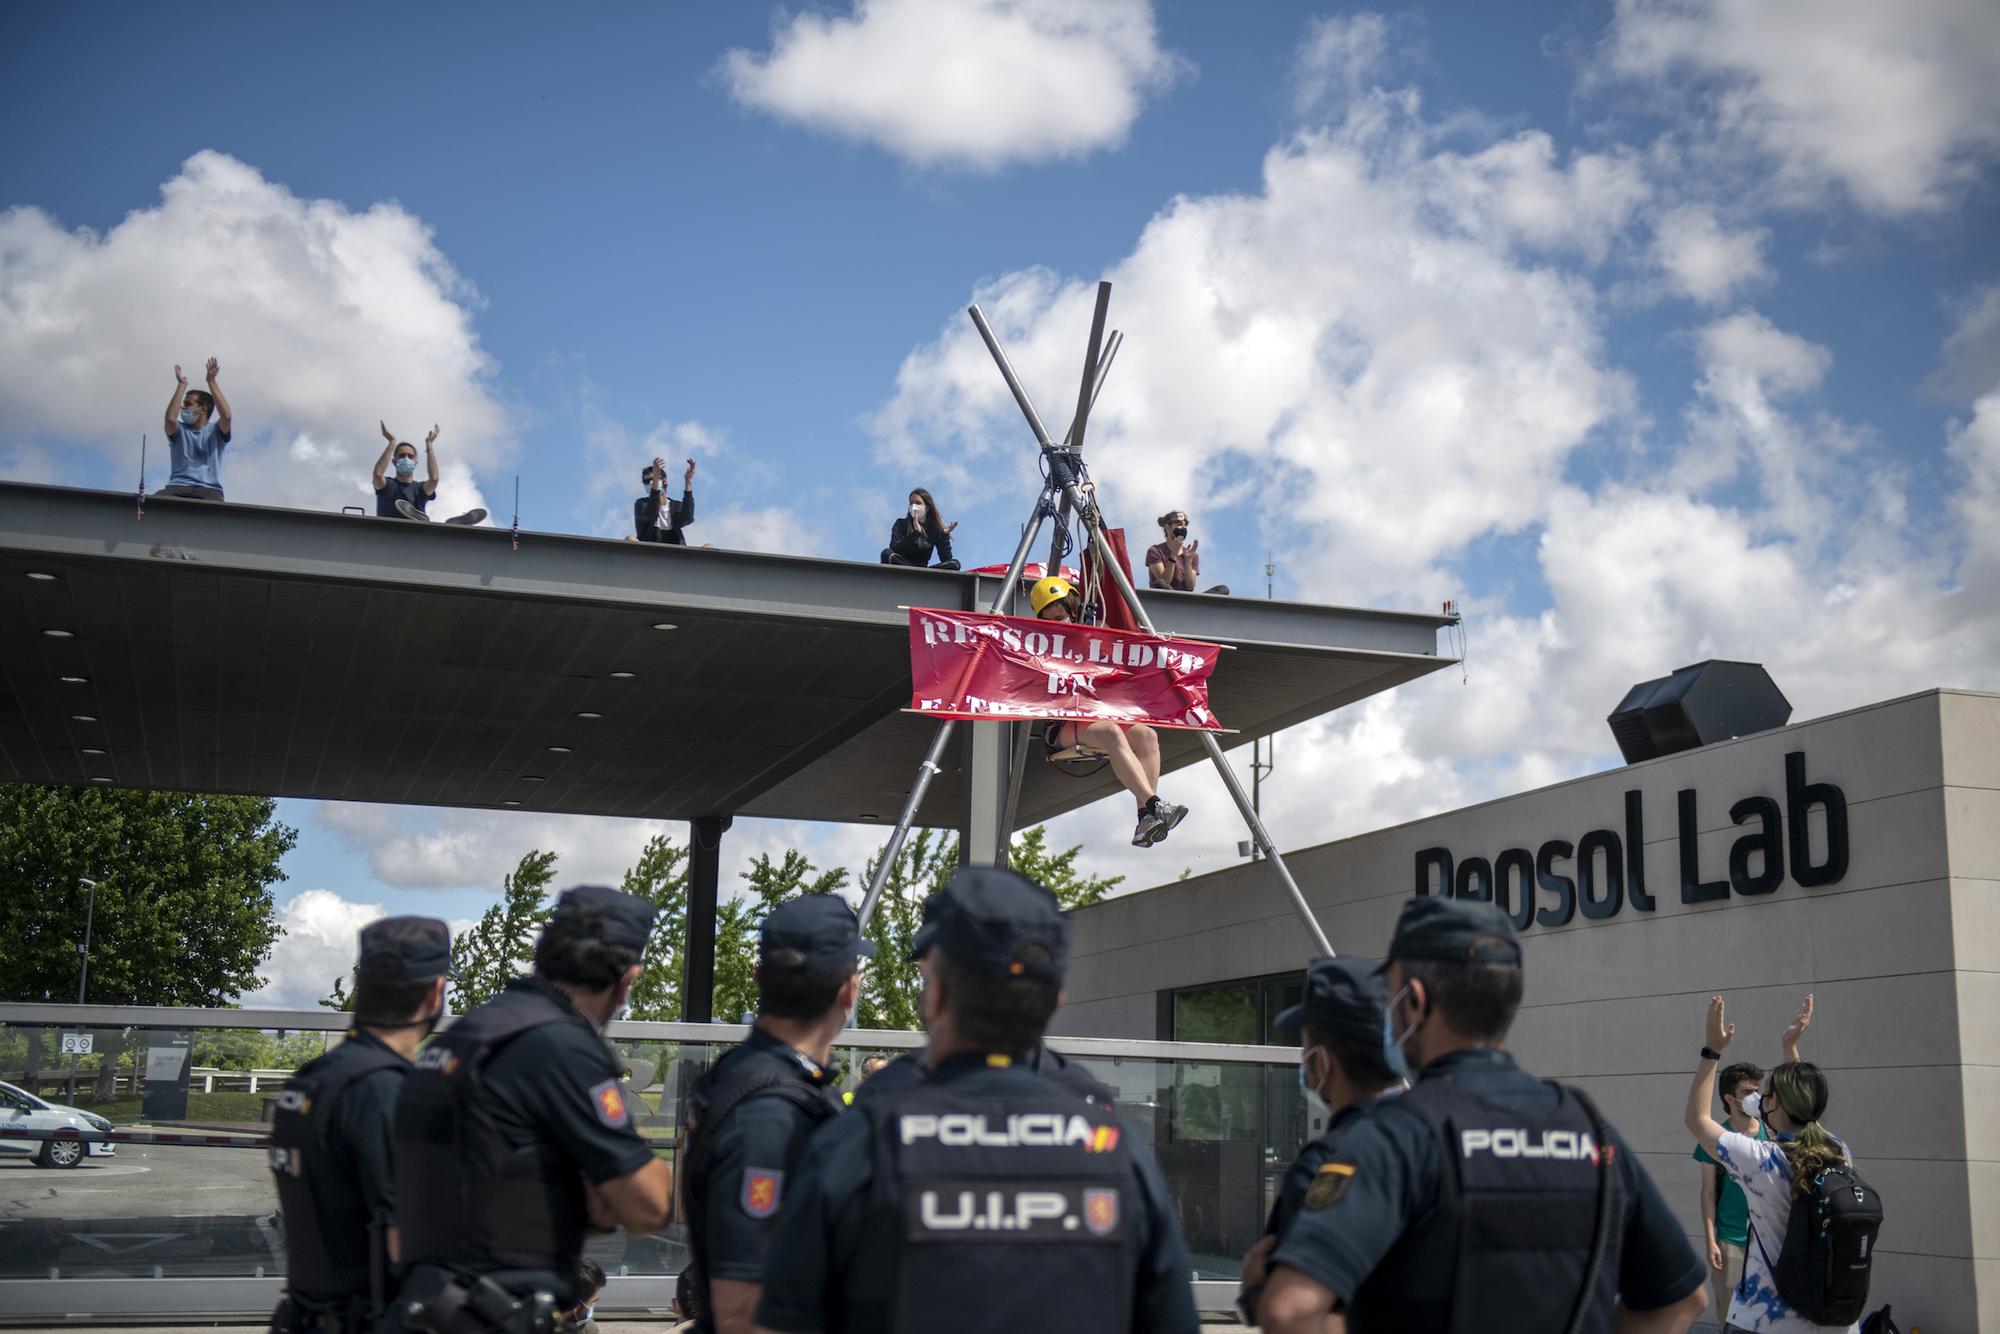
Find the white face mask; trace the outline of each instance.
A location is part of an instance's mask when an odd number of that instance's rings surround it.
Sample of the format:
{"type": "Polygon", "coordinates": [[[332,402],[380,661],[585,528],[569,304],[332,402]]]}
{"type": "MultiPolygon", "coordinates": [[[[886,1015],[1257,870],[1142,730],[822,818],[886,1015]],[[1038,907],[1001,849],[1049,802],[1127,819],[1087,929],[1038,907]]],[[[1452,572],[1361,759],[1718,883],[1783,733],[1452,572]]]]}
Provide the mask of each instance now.
{"type": "Polygon", "coordinates": [[[925,518],[926,508],[921,502],[913,502],[910,506],[909,512],[912,520],[920,522],[925,518]]]}
{"type": "Polygon", "coordinates": [[[1330,1115],[1330,1107],[1326,1099],[1312,1083],[1307,1066],[1307,1059],[1302,1059],[1298,1069],[1298,1080],[1300,1089],[1308,1105],[1309,1109],[1314,1115],[1322,1118],[1330,1115]]]}
{"type": "Polygon", "coordinates": [[[1753,1091],[1741,1099],[1739,1104],[1743,1114],[1754,1119],[1761,1118],[1762,1113],[1761,1096],[1761,1091],[1753,1091]]]}

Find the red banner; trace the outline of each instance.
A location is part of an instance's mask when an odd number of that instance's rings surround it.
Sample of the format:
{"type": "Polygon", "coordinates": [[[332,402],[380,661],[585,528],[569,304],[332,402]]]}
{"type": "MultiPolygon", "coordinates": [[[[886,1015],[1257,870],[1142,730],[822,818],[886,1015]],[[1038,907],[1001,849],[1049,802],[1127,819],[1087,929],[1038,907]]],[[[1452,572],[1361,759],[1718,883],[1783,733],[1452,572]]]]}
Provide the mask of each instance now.
{"type": "Polygon", "coordinates": [[[1218,645],[1069,623],[912,607],[909,620],[913,685],[911,710],[936,716],[974,720],[1051,719],[1140,723],[1169,728],[1223,730],[1208,704],[1208,681],[1221,651],[1218,645]]]}

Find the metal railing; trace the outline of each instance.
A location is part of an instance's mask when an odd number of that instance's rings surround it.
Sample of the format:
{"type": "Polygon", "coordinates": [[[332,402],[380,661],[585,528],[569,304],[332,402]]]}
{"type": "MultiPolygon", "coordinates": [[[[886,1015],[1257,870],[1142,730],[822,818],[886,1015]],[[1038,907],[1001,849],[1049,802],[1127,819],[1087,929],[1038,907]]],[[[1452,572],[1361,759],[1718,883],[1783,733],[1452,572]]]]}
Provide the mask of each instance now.
{"type": "MultiPolygon", "coordinates": [[[[0,1251],[26,1252],[7,1243],[10,1230],[37,1246],[48,1240],[35,1227],[60,1236],[45,1267],[0,1261],[0,1323],[91,1317],[114,1322],[141,1319],[254,1318],[269,1312],[282,1286],[282,1244],[272,1199],[229,1216],[180,1213],[200,1198],[172,1199],[154,1209],[140,1178],[127,1177],[93,1188],[98,1200],[115,1190],[129,1191],[131,1216],[0,1215],[0,1251]],[[227,1234],[203,1260],[143,1264],[147,1238],[174,1236],[160,1248],[200,1249],[203,1230],[227,1234]]],[[[1298,1145],[1266,1134],[1247,1144],[1243,1124],[1287,1100],[1296,1105],[1294,1049],[1056,1036],[1048,1044],[1114,1085],[1131,1134],[1154,1142],[1190,1235],[1223,1236],[1215,1217],[1235,1199],[1234,1213],[1260,1222],[1278,1171],[1298,1145]],[[1206,1121],[1228,1144],[1180,1134],[1193,1116],[1177,1099],[1200,1104],[1206,1121]]],[[[0,1040],[19,1038],[23,1029],[42,1030],[52,1078],[63,1075],[48,1030],[123,1034],[118,1045],[134,1062],[118,1082],[142,1085],[147,1047],[129,1042],[136,1031],[260,1031],[278,1034],[336,1034],[347,1030],[351,1016],[331,1010],[228,1009],[0,1003],[0,1040]]],[[[606,1036],[635,1058],[634,1087],[656,1102],[649,1139],[671,1144],[674,1100],[684,1075],[748,1033],[747,1025],[622,1020],[608,1025],[606,1036]]],[[[683,1250],[672,1228],[647,1249],[620,1241],[592,1250],[612,1277],[600,1309],[636,1315],[667,1313],[683,1250]]],[[[63,1135],[144,1150],[164,1172],[178,1153],[263,1148],[265,1134],[242,1118],[226,1126],[186,1121],[104,1131],[70,1126],[63,1135]]],[[[1215,1243],[1195,1257],[1194,1293],[1202,1310],[1226,1310],[1235,1293],[1231,1254],[1215,1243]]],[[[921,1047],[921,1033],[848,1029],[835,1042],[851,1069],[861,1053],[921,1047]]],[[[260,1067],[254,1092],[274,1095],[284,1071],[260,1067]]],[[[252,1072],[216,1070],[211,1083],[234,1082],[240,1100],[252,1072]]],[[[102,1070],[78,1070],[79,1088],[99,1082],[102,1070]]],[[[230,1170],[241,1184],[263,1177],[259,1168],[230,1170]]],[[[0,1055],[0,1081],[21,1073],[0,1055]]],[[[130,1172],[132,1154],[107,1164],[130,1172]]],[[[190,1082],[198,1096],[207,1065],[190,1082]]],[[[78,1179],[51,1173],[57,1188],[78,1179]]],[[[0,1124],[0,1149],[12,1135],[0,1124]]]]}

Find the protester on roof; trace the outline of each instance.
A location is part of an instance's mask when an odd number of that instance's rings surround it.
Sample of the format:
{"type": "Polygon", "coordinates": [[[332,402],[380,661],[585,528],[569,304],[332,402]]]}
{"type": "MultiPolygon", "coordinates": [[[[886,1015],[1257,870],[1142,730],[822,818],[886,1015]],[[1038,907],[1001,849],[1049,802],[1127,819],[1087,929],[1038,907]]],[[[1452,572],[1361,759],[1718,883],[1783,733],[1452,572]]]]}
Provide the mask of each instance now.
{"type": "MultiPolygon", "coordinates": [[[[425,509],[436,494],[439,478],[439,470],[434,446],[441,430],[435,423],[426,437],[427,478],[416,478],[417,450],[409,441],[399,441],[383,421],[379,428],[387,444],[374,465],[372,477],[377,517],[398,517],[425,522],[431,521],[425,509]]],[[[488,516],[484,508],[476,508],[445,520],[448,524],[462,526],[477,524],[488,516]]]]}
{"type": "Polygon", "coordinates": [[[642,481],[647,492],[634,502],[635,537],[637,541],[682,546],[687,545],[683,529],[694,521],[694,501],[691,484],[697,467],[693,458],[685,460],[682,497],[676,501],[665,494],[666,475],[663,458],[657,457],[642,470],[642,481]]]}
{"type": "MultiPolygon", "coordinates": [[[[1157,793],[1161,764],[1157,731],[1144,723],[1123,724],[1103,720],[1088,722],[1049,720],[1042,726],[1045,749],[1051,756],[1080,746],[1104,753],[1117,777],[1138,802],[1138,818],[1131,844],[1141,848],[1162,842],[1187,815],[1188,807],[1163,801],[1157,793]]],[[[1058,622],[1078,621],[1077,593],[1072,583],[1058,575],[1038,580],[1029,591],[1030,606],[1039,619],[1058,622]]]]}
{"type": "Polygon", "coordinates": [[[170,476],[167,484],[156,495],[221,502],[225,498],[219,475],[220,457],[232,437],[233,422],[230,407],[219,386],[219,362],[211,356],[206,363],[206,390],[190,390],[181,366],[175,365],[176,388],[165,410],[164,422],[170,455],[170,476]]]}
{"type": "Polygon", "coordinates": [[[1162,530],[1164,540],[1148,548],[1145,559],[1151,588],[1195,592],[1199,574],[1199,540],[1188,541],[1189,521],[1185,511],[1175,510],[1159,516],[1157,522],[1162,530]]]}
{"type": "Polygon", "coordinates": [[[882,549],[880,563],[923,567],[931,565],[933,553],[937,558],[937,569],[958,570],[961,564],[953,557],[951,535],[957,524],[944,522],[935,501],[925,488],[915,488],[908,493],[908,513],[893,522],[889,547],[882,549]]]}

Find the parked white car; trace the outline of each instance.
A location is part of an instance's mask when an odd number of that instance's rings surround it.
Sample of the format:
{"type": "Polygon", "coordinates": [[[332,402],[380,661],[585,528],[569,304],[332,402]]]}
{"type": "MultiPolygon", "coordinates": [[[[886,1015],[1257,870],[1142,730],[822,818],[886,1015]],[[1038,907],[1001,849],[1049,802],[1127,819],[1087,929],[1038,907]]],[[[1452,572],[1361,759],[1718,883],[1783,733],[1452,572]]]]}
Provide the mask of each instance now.
{"type": "MultiPolygon", "coordinates": [[[[46,1101],[11,1084],[0,1082],[0,1127],[53,1131],[112,1130],[112,1122],[91,1112],[46,1101]]],[[[116,1146],[107,1142],[85,1142],[81,1137],[40,1140],[0,1134],[0,1153],[33,1155],[41,1167],[73,1168],[85,1157],[112,1157],[116,1146]]]]}

